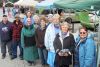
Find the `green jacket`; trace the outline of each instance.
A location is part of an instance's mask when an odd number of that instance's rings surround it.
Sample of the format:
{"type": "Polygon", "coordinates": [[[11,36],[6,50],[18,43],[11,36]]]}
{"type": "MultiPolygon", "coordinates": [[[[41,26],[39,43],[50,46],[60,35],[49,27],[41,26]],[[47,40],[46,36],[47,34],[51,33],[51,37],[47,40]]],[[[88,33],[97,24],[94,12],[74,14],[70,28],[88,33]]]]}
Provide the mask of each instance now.
{"type": "Polygon", "coordinates": [[[25,25],[22,29],[21,34],[21,45],[23,49],[23,56],[24,60],[29,61],[33,61],[37,59],[38,59],[38,52],[35,44],[34,42],[33,46],[31,46],[25,47],[25,43],[24,38],[25,36],[30,37],[34,35],[35,35],[35,30],[33,25],[29,26],[30,27],[26,26],[25,25]]]}

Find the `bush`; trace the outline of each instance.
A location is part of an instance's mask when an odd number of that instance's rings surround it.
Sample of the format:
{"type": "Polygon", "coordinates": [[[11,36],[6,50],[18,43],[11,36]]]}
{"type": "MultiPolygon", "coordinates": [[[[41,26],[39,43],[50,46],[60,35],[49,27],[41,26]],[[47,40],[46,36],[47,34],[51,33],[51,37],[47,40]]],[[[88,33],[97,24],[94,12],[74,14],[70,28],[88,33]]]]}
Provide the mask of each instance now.
{"type": "Polygon", "coordinates": [[[0,0],[0,7],[2,7],[2,2],[0,0]]]}

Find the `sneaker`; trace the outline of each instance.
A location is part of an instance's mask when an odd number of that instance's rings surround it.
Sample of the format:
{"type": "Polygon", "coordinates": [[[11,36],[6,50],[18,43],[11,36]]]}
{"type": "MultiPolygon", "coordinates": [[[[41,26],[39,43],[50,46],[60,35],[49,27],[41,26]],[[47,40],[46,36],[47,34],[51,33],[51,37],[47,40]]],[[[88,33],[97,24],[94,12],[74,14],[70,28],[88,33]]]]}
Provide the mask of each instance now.
{"type": "Polygon", "coordinates": [[[2,59],[5,59],[6,55],[4,54],[2,54],[2,59]]]}
{"type": "Polygon", "coordinates": [[[49,67],[49,65],[47,64],[45,64],[45,67],[49,67]]]}
{"type": "Polygon", "coordinates": [[[13,60],[18,57],[16,56],[11,56],[11,60],[13,60]]]}
{"type": "Polygon", "coordinates": [[[36,62],[31,63],[33,64],[34,67],[36,64],[36,62]]]}
{"type": "Polygon", "coordinates": [[[28,66],[32,66],[32,63],[28,63],[28,66]]]}
{"type": "Polygon", "coordinates": [[[45,67],[45,64],[42,64],[41,67],[45,67]]]}
{"type": "Polygon", "coordinates": [[[23,57],[21,56],[19,56],[20,60],[23,60],[23,57]]]}

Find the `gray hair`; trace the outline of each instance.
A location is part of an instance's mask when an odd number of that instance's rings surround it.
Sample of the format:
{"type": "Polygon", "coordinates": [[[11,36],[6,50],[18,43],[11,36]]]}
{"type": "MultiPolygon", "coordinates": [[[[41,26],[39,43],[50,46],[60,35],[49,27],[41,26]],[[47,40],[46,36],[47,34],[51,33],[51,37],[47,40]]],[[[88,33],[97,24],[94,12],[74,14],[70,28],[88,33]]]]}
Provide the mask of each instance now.
{"type": "Polygon", "coordinates": [[[60,22],[60,27],[66,25],[69,30],[70,28],[70,24],[67,22],[62,22],[61,24],[60,22]]]}

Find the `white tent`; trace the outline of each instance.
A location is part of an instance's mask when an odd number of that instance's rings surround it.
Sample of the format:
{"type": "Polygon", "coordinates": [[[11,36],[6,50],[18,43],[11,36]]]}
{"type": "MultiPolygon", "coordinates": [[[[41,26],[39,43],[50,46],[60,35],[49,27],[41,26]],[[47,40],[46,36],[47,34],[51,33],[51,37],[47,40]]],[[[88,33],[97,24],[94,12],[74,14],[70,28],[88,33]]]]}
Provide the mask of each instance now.
{"type": "Polygon", "coordinates": [[[43,7],[47,9],[48,9],[52,8],[55,1],[59,1],[57,0],[46,0],[42,1],[36,5],[36,8],[40,8],[43,7]]]}
{"type": "Polygon", "coordinates": [[[22,5],[20,4],[24,1],[22,0],[20,0],[16,2],[15,1],[14,5],[22,5]]]}
{"type": "Polygon", "coordinates": [[[25,6],[28,7],[26,6],[31,7],[35,7],[38,2],[39,1],[29,0],[19,0],[19,1],[15,3],[15,5],[24,6],[25,6]]]}

